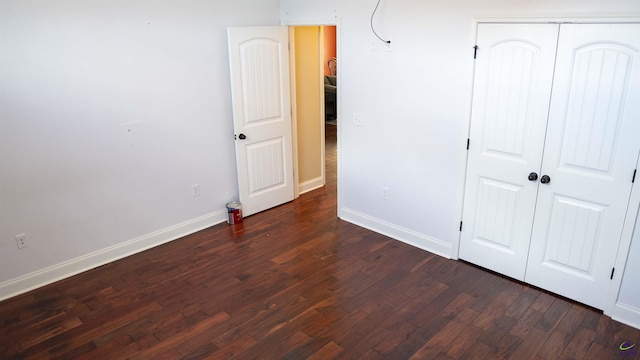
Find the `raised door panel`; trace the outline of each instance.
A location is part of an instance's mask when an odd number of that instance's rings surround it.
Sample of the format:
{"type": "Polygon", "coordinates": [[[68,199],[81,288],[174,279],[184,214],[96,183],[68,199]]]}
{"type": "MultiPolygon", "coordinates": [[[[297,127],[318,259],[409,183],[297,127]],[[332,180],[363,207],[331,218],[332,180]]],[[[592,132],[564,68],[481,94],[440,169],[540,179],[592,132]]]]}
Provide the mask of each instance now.
{"type": "Polygon", "coordinates": [[[542,172],[552,180],[540,186],[525,281],[598,308],[603,308],[610,275],[618,249],[632,184],[631,180],[640,148],[640,52],[640,25],[567,24],[561,27],[542,172]]]}
{"type": "Polygon", "coordinates": [[[280,42],[270,39],[249,39],[239,45],[243,102],[244,108],[244,122],[245,126],[257,125],[266,121],[282,121],[281,84],[282,73],[280,55],[280,42]]]}
{"type": "Polygon", "coordinates": [[[248,192],[250,196],[258,195],[262,192],[271,190],[275,187],[285,186],[286,181],[283,138],[277,138],[259,142],[255,142],[246,146],[246,155],[249,184],[249,190],[248,192]]]}
{"type": "Polygon", "coordinates": [[[558,25],[504,24],[479,24],[478,29],[478,54],[475,71],[469,157],[467,172],[465,203],[459,257],[487,268],[521,280],[524,276],[538,183],[527,181],[529,173],[538,171],[541,161],[548,105],[552,82],[553,67],[558,30],[558,25]]]}

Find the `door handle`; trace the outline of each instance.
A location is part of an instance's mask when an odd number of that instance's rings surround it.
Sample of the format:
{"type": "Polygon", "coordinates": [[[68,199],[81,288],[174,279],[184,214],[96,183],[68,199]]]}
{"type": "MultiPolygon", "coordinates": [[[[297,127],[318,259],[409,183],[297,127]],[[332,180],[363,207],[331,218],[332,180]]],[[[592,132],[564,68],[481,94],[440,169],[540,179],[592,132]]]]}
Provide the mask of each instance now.
{"type": "Polygon", "coordinates": [[[546,184],[550,183],[550,179],[551,180],[549,176],[547,175],[543,175],[540,180],[541,183],[546,184]]]}
{"type": "Polygon", "coordinates": [[[528,177],[528,180],[531,181],[536,181],[538,178],[538,174],[534,172],[531,172],[528,177]]]}
{"type": "Polygon", "coordinates": [[[246,135],[241,133],[238,137],[241,141],[242,140],[246,139],[246,135]]]}

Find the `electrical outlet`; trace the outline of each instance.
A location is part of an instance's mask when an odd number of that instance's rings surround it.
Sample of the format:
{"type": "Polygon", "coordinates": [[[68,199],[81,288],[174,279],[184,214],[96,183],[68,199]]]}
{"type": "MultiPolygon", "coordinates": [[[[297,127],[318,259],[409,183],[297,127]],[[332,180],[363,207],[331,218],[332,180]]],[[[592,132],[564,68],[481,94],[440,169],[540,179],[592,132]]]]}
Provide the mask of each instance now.
{"type": "Polygon", "coordinates": [[[22,249],[28,247],[28,245],[26,239],[26,234],[22,233],[22,234],[15,235],[15,237],[18,249],[22,249]]]}
{"type": "Polygon", "coordinates": [[[192,195],[193,197],[197,197],[200,196],[200,188],[199,184],[196,184],[192,185],[192,195]]]}
{"type": "Polygon", "coordinates": [[[381,187],[381,198],[384,200],[389,200],[389,188],[385,187],[381,187]]]}
{"type": "Polygon", "coordinates": [[[391,42],[389,41],[390,42],[386,42],[384,43],[385,51],[388,52],[392,52],[393,50],[391,42]]]}
{"type": "Polygon", "coordinates": [[[363,117],[364,117],[362,113],[354,113],[354,125],[357,126],[364,126],[364,121],[363,117]]]}

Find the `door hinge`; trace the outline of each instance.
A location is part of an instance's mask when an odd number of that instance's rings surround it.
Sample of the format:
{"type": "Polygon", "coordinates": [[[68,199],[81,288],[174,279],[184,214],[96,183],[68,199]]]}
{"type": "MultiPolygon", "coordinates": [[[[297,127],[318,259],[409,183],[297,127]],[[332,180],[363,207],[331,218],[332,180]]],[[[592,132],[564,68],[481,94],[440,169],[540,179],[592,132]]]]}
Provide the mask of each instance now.
{"type": "Polygon", "coordinates": [[[461,232],[462,231],[463,223],[464,222],[460,221],[459,231],[461,232]]]}
{"type": "Polygon", "coordinates": [[[611,275],[610,274],[610,279],[613,279],[615,268],[612,268],[611,275]]]}
{"type": "Polygon", "coordinates": [[[477,56],[477,52],[479,47],[476,45],[472,48],[474,48],[474,58],[475,60],[477,56]]]}
{"type": "Polygon", "coordinates": [[[634,169],[633,175],[632,178],[632,183],[634,183],[636,177],[637,169],[634,169]]]}
{"type": "Polygon", "coordinates": [[[466,145],[466,149],[469,150],[470,144],[470,140],[468,137],[466,145]]]}

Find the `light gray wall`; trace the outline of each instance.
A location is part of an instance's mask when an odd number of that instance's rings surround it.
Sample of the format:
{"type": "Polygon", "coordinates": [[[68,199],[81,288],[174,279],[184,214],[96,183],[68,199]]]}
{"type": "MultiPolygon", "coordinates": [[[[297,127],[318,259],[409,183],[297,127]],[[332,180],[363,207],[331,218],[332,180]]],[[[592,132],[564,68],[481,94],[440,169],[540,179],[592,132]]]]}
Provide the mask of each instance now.
{"type": "Polygon", "coordinates": [[[119,0],[2,0],[0,8],[0,283],[123,243],[137,237],[224,209],[225,203],[237,196],[226,34],[226,26],[278,25],[280,17],[278,0],[147,0],[141,1],[119,0]],[[14,236],[26,232],[29,247],[18,251],[14,236]],[[201,185],[201,197],[192,197],[191,185],[201,185]]]}
{"type": "MultiPolygon", "coordinates": [[[[469,119],[473,70],[474,18],[507,16],[512,18],[563,17],[603,18],[618,16],[640,16],[640,2],[633,0],[545,0],[541,1],[515,0],[408,0],[402,1],[382,0],[375,18],[376,29],[381,36],[392,41],[392,52],[384,51],[370,29],[370,16],[376,4],[376,0],[281,0],[282,19],[285,23],[320,22],[335,18],[339,19],[341,41],[339,50],[342,109],[339,183],[341,214],[369,221],[372,228],[397,229],[406,234],[413,234],[414,244],[428,249],[434,246],[421,238],[450,245],[451,256],[456,256],[466,157],[465,144],[469,119]],[[364,127],[353,126],[353,113],[364,113],[364,127]],[[381,199],[381,187],[389,188],[389,200],[381,199]]],[[[634,277],[626,275],[622,287],[621,298],[640,309],[639,283],[634,277]]],[[[640,246],[636,240],[632,246],[627,272],[639,273],[640,246]]]]}

